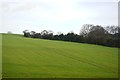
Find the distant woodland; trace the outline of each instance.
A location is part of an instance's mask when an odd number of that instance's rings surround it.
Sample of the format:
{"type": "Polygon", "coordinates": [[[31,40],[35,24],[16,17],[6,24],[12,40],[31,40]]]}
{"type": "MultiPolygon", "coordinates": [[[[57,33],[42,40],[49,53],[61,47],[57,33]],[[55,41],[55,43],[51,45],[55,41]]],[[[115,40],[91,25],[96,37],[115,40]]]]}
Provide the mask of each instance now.
{"type": "Polygon", "coordinates": [[[63,34],[62,32],[58,32],[55,36],[53,33],[55,33],[51,30],[44,30],[39,33],[34,32],[36,31],[31,31],[25,30],[23,31],[24,35],[24,37],[35,38],[45,39],[54,40],[68,41],[73,42],[83,43],[94,44],[106,46],[113,47],[120,47],[120,38],[119,40],[120,32],[120,27],[116,26],[112,25],[114,26],[109,26],[103,27],[99,25],[86,24],[84,25],[83,25],[81,29],[79,34],[77,34],[73,32],[72,31],[67,33],[68,34],[63,34]]]}

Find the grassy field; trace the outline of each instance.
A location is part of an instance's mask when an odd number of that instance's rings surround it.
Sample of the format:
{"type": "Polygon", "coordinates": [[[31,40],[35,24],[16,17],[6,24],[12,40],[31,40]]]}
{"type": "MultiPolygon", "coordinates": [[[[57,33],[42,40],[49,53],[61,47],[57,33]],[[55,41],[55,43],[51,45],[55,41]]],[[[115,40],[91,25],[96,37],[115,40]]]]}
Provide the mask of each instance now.
{"type": "Polygon", "coordinates": [[[21,78],[19,77],[30,78],[75,78],[114,78],[118,77],[118,49],[116,48],[107,47],[95,45],[86,44],[69,42],[60,41],[46,40],[42,39],[38,39],[26,38],[20,35],[10,34],[2,34],[2,38],[3,42],[2,49],[3,50],[2,54],[3,66],[2,64],[3,70],[3,77],[16,78],[14,77],[21,78]]]}

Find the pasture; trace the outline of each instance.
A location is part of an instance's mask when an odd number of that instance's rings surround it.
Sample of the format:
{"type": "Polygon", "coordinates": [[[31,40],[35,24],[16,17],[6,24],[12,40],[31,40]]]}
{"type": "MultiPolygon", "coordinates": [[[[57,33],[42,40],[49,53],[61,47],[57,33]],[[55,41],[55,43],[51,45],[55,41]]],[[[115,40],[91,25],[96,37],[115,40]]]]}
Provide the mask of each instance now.
{"type": "Polygon", "coordinates": [[[70,42],[60,41],[51,40],[39,39],[26,38],[21,35],[11,34],[2,34],[2,58],[3,78],[117,78],[118,76],[118,48],[116,48],[101,46],[89,44],[79,43],[70,42]]]}

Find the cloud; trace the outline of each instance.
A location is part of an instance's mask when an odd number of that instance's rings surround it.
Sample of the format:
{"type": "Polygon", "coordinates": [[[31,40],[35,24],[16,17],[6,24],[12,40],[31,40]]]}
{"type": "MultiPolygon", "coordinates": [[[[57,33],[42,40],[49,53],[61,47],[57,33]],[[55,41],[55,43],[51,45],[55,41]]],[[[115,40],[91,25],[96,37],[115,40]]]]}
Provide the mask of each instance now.
{"type": "Polygon", "coordinates": [[[5,12],[9,11],[10,7],[9,4],[5,3],[7,2],[3,2],[0,4],[0,8],[1,12],[4,11],[5,12]]]}
{"type": "Polygon", "coordinates": [[[31,3],[24,3],[18,6],[12,10],[13,12],[16,11],[14,12],[21,11],[27,11],[32,9],[35,8],[35,7],[36,6],[31,3]]]}
{"type": "MultiPolygon", "coordinates": [[[[70,30],[75,30],[75,31],[79,30],[81,25],[89,23],[95,24],[99,23],[97,24],[116,24],[116,19],[115,15],[116,11],[116,6],[112,6],[117,4],[118,3],[113,4],[113,2],[109,4],[109,2],[104,2],[105,1],[109,1],[107,0],[102,0],[103,2],[103,3],[95,1],[92,3],[90,1],[86,0],[4,0],[2,5],[4,16],[3,15],[4,20],[2,21],[4,21],[3,28],[4,26],[4,31],[13,31],[18,30],[15,32],[19,31],[19,32],[25,29],[37,30],[42,29],[50,29],[56,31],[62,31],[67,32],[70,30]],[[18,26],[21,25],[23,26],[18,26]],[[111,6],[113,7],[110,7],[111,6]]],[[[109,0],[110,1],[115,1],[113,0],[109,0]]]]}

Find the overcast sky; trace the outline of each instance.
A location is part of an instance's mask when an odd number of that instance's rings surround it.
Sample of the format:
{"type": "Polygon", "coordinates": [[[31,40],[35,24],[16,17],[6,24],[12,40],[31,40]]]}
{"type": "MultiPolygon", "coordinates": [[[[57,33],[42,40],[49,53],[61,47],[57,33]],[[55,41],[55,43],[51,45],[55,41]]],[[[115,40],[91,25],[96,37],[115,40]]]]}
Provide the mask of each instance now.
{"type": "Polygon", "coordinates": [[[6,32],[10,31],[14,33],[18,33],[21,34],[23,30],[27,30],[26,29],[30,31],[32,30],[37,32],[41,32],[43,30],[51,30],[55,32],[55,33],[60,32],[66,33],[70,31],[74,31],[75,33],[79,33],[81,26],[85,24],[90,24],[106,26],[107,25],[118,25],[118,0],[2,0],[0,6],[1,19],[0,24],[1,27],[0,32],[6,32]]]}

